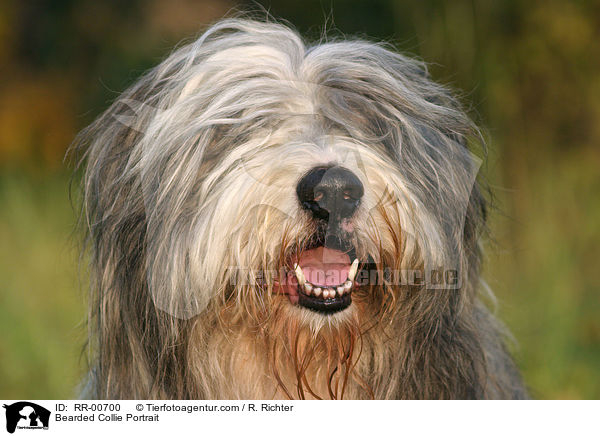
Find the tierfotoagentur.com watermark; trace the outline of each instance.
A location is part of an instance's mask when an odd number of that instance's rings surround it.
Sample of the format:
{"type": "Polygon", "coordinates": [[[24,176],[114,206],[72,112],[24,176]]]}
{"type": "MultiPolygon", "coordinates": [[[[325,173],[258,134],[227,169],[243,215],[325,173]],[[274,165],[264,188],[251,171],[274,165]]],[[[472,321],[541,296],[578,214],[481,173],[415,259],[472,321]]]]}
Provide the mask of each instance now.
{"type": "MultiPolygon", "coordinates": [[[[424,270],[416,269],[395,269],[387,268],[380,269],[365,269],[359,270],[354,281],[358,287],[379,286],[396,286],[419,287],[429,290],[447,290],[460,289],[461,285],[460,275],[458,269],[447,269],[441,268],[424,270]]],[[[266,284],[276,282],[281,285],[295,284],[293,277],[286,268],[266,270],[257,270],[246,267],[228,267],[230,277],[229,284],[233,286],[251,286],[262,287],[266,284]]],[[[322,271],[318,272],[320,282],[331,284],[342,283],[345,279],[336,268],[329,271],[322,271]]]]}

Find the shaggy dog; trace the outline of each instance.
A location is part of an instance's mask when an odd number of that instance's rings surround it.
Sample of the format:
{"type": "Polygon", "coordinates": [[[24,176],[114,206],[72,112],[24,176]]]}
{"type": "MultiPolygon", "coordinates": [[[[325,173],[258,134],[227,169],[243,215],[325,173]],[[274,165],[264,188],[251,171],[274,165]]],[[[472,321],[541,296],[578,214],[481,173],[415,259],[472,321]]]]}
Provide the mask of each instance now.
{"type": "Polygon", "coordinates": [[[296,32],[280,24],[230,18],[215,25],[194,42],[178,49],[120,96],[102,116],[81,133],[75,147],[82,151],[84,219],[91,253],[90,346],[92,365],[85,395],[95,398],[265,399],[448,399],[523,398],[527,394],[504,344],[502,329],[477,296],[485,287],[480,278],[481,253],[478,241],[485,227],[486,203],[476,178],[480,162],[466,146],[483,145],[480,134],[448,91],[430,80],[424,65],[394,52],[385,45],[356,40],[326,41],[308,48],[296,32]]]}

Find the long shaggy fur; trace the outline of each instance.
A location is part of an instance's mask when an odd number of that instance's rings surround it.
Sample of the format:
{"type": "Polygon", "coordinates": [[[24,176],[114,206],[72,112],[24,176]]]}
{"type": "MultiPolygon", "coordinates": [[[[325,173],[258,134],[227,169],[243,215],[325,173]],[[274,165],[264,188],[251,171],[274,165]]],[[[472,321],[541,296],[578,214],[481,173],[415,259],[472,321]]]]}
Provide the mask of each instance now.
{"type": "Polygon", "coordinates": [[[485,201],[475,180],[478,164],[466,147],[481,141],[476,129],[447,90],[431,81],[423,64],[395,53],[384,45],[357,40],[332,41],[308,47],[296,33],[283,25],[238,19],[219,22],[193,43],[178,49],[120,96],[109,109],[80,135],[75,147],[82,151],[84,217],[91,257],[90,338],[91,372],[85,395],[95,398],[195,398],[218,399],[259,398],[391,399],[522,398],[527,395],[503,343],[502,329],[479,299],[481,251],[477,242],[485,225],[485,201]],[[366,189],[353,223],[352,241],[359,259],[375,266],[375,278],[354,292],[351,307],[333,315],[317,314],[290,303],[287,296],[274,293],[274,271],[287,271],[289,258],[309,245],[317,229],[298,203],[295,187],[302,175],[317,165],[334,163],[354,171],[366,189]],[[457,272],[458,287],[434,290],[424,283],[394,281],[385,270],[425,273],[440,268],[457,272]]]}

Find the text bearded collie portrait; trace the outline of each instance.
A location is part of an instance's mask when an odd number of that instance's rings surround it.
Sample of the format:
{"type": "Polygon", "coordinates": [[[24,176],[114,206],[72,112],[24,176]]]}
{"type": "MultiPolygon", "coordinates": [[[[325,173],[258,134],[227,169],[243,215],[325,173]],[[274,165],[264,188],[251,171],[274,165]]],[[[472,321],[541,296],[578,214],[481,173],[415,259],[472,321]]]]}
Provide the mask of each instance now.
{"type": "Polygon", "coordinates": [[[99,399],[516,399],[529,396],[504,343],[511,337],[489,308],[493,295],[481,277],[482,238],[486,238],[487,189],[478,174],[485,152],[483,136],[448,89],[432,81],[424,64],[395,52],[391,45],[349,38],[308,43],[286,24],[237,18],[220,21],[191,43],[181,46],[116,99],[109,109],[79,135],[73,147],[84,170],[82,219],[90,257],[89,340],[90,369],[80,396],[99,399]]]}

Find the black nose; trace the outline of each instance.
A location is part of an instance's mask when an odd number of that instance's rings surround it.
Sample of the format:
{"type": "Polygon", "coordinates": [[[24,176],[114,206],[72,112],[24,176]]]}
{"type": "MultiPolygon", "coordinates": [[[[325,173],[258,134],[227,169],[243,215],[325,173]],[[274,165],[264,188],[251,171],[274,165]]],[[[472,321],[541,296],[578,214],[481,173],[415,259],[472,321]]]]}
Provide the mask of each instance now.
{"type": "Polygon", "coordinates": [[[322,166],[313,168],[300,180],[297,186],[297,195],[302,207],[310,211],[315,218],[326,220],[346,218],[350,217],[356,210],[364,193],[364,188],[359,178],[352,172],[345,168],[337,166],[322,166]]]}

